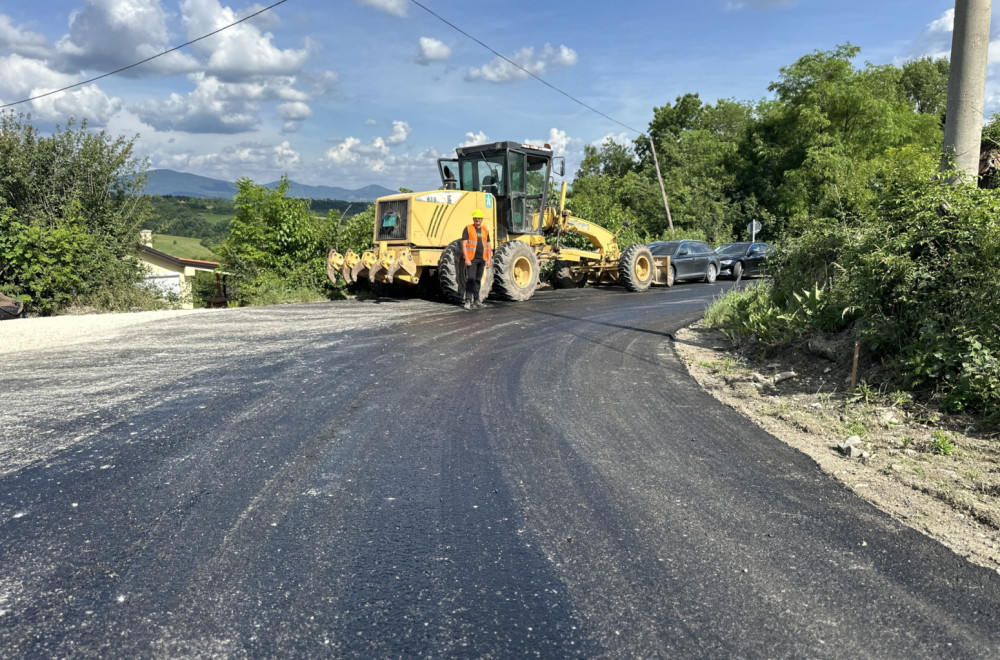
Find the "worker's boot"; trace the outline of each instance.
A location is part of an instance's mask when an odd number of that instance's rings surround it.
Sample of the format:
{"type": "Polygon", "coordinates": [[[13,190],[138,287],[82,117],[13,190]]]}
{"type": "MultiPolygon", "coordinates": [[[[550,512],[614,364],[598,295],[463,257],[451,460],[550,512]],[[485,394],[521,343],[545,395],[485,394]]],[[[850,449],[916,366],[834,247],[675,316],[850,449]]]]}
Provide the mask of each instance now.
{"type": "Polygon", "coordinates": [[[473,304],[471,300],[466,299],[463,305],[463,309],[468,310],[474,309],[473,308],[473,304]]]}

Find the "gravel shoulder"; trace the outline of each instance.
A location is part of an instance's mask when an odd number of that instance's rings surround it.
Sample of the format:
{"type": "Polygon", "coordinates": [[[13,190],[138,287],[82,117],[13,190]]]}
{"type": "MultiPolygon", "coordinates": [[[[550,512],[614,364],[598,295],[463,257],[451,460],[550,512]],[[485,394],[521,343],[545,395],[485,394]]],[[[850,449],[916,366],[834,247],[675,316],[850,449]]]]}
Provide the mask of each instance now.
{"type": "Polygon", "coordinates": [[[75,345],[98,339],[111,338],[134,326],[191,314],[209,314],[226,312],[222,309],[171,310],[124,313],[70,315],[7,320],[0,323],[0,354],[20,352],[30,350],[75,345]]]}
{"type": "Polygon", "coordinates": [[[851,365],[819,357],[807,349],[791,347],[776,357],[755,359],[736,349],[720,331],[698,323],[677,333],[673,346],[694,378],[707,392],[780,440],[810,456],[824,470],[863,498],[907,525],[935,539],[972,562],[1000,572],[1000,439],[976,434],[959,419],[945,419],[898,396],[892,405],[885,394],[848,394],[851,365]]]}

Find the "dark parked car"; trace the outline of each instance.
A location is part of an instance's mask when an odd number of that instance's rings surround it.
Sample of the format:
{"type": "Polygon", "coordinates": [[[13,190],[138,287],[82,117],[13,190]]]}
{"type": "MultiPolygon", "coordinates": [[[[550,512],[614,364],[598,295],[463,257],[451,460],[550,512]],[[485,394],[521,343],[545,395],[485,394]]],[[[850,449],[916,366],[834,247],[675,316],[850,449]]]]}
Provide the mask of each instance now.
{"type": "Polygon", "coordinates": [[[720,259],[720,275],[729,277],[735,280],[743,277],[759,275],[762,273],[762,267],[768,255],[774,249],[771,245],[761,242],[737,242],[719,246],[716,251],[720,259]]]}
{"type": "Polygon", "coordinates": [[[669,256],[671,265],[667,280],[670,286],[677,280],[687,280],[696,279],[711,283],[715,282],[716,278],[720,271],[720,261],[718,256],[706,242],[695,240],[681,240],[677,241],[656,241],[647,245],[654,257],[669,256]]]}

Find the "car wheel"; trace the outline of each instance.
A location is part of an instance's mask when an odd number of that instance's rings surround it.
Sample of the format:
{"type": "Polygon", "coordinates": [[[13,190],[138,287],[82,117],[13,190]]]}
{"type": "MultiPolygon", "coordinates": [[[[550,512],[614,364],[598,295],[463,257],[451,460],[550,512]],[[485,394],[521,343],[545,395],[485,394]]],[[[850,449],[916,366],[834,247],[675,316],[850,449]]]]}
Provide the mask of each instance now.
{"type": "Polygon", "coordinates": [[[735,262],[732,266],[731,271],[732,275],[732,279],[737,281],[741,279],[743,271],[743,266],[742,262],[735,262]]]}
{"type": "Polygon", "coordinates": [[[676,281],[676,268],[672,265],[668,268],[667,281],[667,286],[673,286],[676,281]]]}
{"type": "Polygon", "coordinates": [[[717,274],[717,270],[715,264],[709,264],[705,277],[704,276],[704,281],[710,284],[716,281],[717,274]]]}

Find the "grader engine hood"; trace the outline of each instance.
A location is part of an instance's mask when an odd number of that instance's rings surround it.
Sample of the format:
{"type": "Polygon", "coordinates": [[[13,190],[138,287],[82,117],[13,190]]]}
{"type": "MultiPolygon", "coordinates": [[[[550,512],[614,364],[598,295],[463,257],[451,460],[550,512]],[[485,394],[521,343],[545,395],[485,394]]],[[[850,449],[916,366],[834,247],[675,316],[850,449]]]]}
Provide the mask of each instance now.
{"type": "Polygon", "coordinates": [[[327,273],[332,281],[336,281],[338,273],[348,284],[366,277],[370,282],[392,284],[398,276],[403,282],[414,284],[422,267],[435,267],[444,247],[461,236],[462,231],[471,221],[472,211],[477,208],[484,210],[485,224],[493,232],[495,227],[495,199],[492,195],[458,190],[436,190],[383,197],[376,201],[374,235],[375,248],[358,254],[349,249],[344,255],[332,250],[328,256],[327,273]]]}

